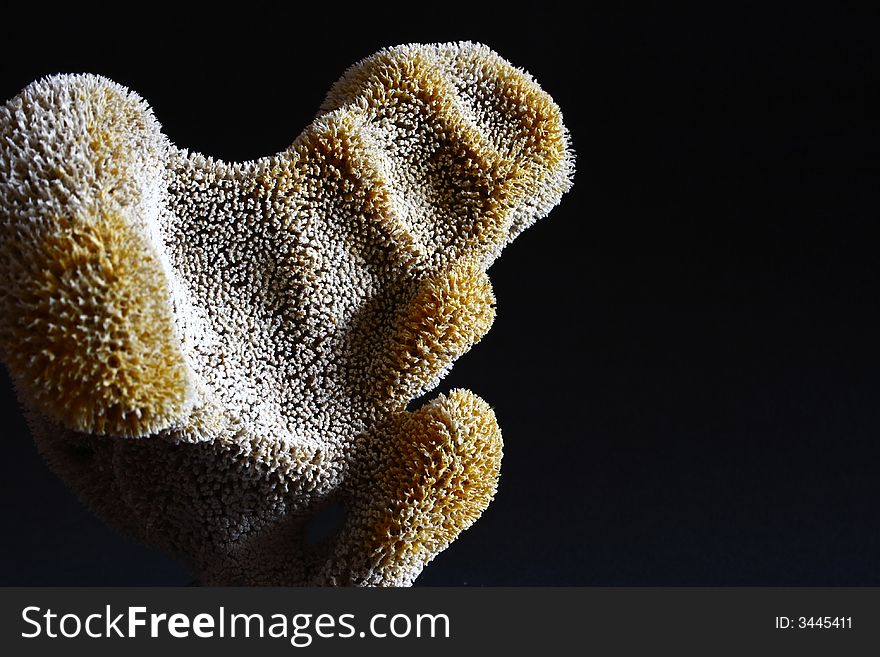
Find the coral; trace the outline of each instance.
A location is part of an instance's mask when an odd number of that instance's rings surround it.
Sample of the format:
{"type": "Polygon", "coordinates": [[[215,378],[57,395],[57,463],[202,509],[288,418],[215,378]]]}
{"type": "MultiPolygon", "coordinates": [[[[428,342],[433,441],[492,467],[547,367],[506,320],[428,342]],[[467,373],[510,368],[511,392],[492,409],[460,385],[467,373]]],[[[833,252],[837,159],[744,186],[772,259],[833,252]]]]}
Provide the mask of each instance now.
{"type": "Polygon", "coordinates": [[[478,518],[495,494],[502,451],[500,432],[491,407],[468,391],[455,390],[409,412],[407,403],[436,386],[454,362],[485,334],[494,320],[494,297],[486,271],[504,246],[554,206],[571,185],[573,158],[559,108],[532,78],[482,45],[463,43],[389,48],[355,65],[333,86],[315,119],[285,152],[255,161],[230,165],[171,145],[145,101],[119,84],[91,75],[59,75],[34,82],[0,109],[0,353],[11,374],[38,445],[52,468],[109,524],[186,561],[206,584],[410,585],[429,561],[478,518]],[[341,529],[320,541],[309,540],[308,520],[330,505],[345,510],[341,529]]]}

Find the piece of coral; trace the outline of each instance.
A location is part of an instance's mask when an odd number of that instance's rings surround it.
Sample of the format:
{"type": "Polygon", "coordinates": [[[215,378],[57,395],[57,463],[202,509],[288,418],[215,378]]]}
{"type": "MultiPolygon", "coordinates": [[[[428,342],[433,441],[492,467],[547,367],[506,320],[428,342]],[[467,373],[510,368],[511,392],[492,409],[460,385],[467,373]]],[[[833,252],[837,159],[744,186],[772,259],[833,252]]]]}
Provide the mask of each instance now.
{"type": "Polygon", "coordinates": [[[429,561],[477,519],[494,496],[503,447],[492,408],[469,391],[455,390],[410,413],[407,403],[435,386],[456,360],[484,335],[494,320],[494,298],[486,270],[506,244],[553,207],[572,182],[573,158],[559,108],[531,77],[480,44],[391,47],[355,65],[333,86],[314,121],[285,152],[248,163],[228,164],[177,148],[164,136],[148,105],[134,93],[102,77],[63,74],[35,82],[0,109],[0,353],[11,374],[39,448],[55,471],[109,524],[183,559],[208,584],[273,585],[410,585],[429,561]],[[339,531],[321,540],[309,540],[308,520],[330,505],[345,512],[339,531]]]}

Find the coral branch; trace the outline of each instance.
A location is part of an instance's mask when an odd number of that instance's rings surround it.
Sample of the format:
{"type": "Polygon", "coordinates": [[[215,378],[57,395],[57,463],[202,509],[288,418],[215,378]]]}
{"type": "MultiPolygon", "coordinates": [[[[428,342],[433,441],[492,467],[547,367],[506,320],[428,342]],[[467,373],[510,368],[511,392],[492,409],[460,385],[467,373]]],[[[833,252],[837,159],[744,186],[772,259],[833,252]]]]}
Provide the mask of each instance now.
{"type": "Polygon", "coordinates": [[[574,161],[559,109],[531,78],[482,45],[461,43],[389,48],[353,66],[331,89],[317,117],[285,152],[253,162],[232,165],[177,148],[165,137],[147,104],[134,93],[100,76],[60,75],[35,82],[0,108],[0,353],[15,382],[38,445],[52,466],[106,522],[184,559],[207,582],[221,584],[314,584],[409,585],[431,559],[480,516],[495,494],[502,442],[492,409],[466,390],[439,397],[414,413],[404,410],[412,399],[435,387],[456,360],[486,334],[494,319],[494,296],[486,271],[505,245],[554,206],[571,184],[574,161]],[[314,546],[304,538],[309,518],[332,503],[345,509],[346,519],[336,535],[314,546]]]}

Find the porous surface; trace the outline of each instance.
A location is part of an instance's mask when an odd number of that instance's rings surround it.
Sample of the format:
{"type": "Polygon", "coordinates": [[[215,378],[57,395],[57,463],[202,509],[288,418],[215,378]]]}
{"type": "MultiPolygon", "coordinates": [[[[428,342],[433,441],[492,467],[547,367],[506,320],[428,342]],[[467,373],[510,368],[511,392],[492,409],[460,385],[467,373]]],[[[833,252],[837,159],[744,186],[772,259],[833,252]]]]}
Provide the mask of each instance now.
{"type": "Polygon", "coordinates": [[[59,75],[34,82],[0,110],[0,354],[14,380],[38,445],[49,463],[105,522],[183,559],[208,584],[409,585],[431,559],[477,519],[495,494],[502,451],[500,431],[490,406],[467,390],[455,390],[409,412],[407,403],[434,387],[455,361],[485,334],[494,320],[494,297],[486,271],[505,245],[554,206],[571,185],[573,158],[559,108],[531,77],[480,44],[463,43],[389,48],[353,66],[331,89],[317,117],[285,152],[255,161],[232,165],[177,148],[165,137],[145,100],[118,84],[92,75],[59,75]],[[340,530],[320,541],[306,540],[309,519],[329,505],[345,510],[340,530]]]}

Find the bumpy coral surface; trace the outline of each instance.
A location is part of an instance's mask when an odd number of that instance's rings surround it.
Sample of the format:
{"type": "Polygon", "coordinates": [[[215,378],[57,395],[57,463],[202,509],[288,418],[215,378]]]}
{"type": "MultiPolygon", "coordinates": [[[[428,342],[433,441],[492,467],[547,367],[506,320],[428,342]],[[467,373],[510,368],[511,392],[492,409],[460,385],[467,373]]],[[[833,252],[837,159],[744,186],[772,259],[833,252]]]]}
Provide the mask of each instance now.
{"type": "Polygon", "coordinates": [[[110,524],[184,559],[207,584],[409,585],[431,559],[477,519],[495,495],[502,449],[500,432],[490,406],[466,390],[456,390],[410,412],[407,403],[435,386],[455,360],[483,336],[494,320],[494,298],[486,270],[506,244],[555,205],[571,183],[573,159],[559,109],[529,76],[480,44],[457,44],[389,48],[353,66],[331,89],[316,119],[285,152],[249,163],[228,164],[177,148],[164,136],[147,103],[128,89],[96,75],[60,75],[35,82],[0,109],[0,354],[14,380],[39,447],[52,467],[110,524]],[[331,504],[345,515],[338,532],[310,541],[309,519],[331,504]]]}

